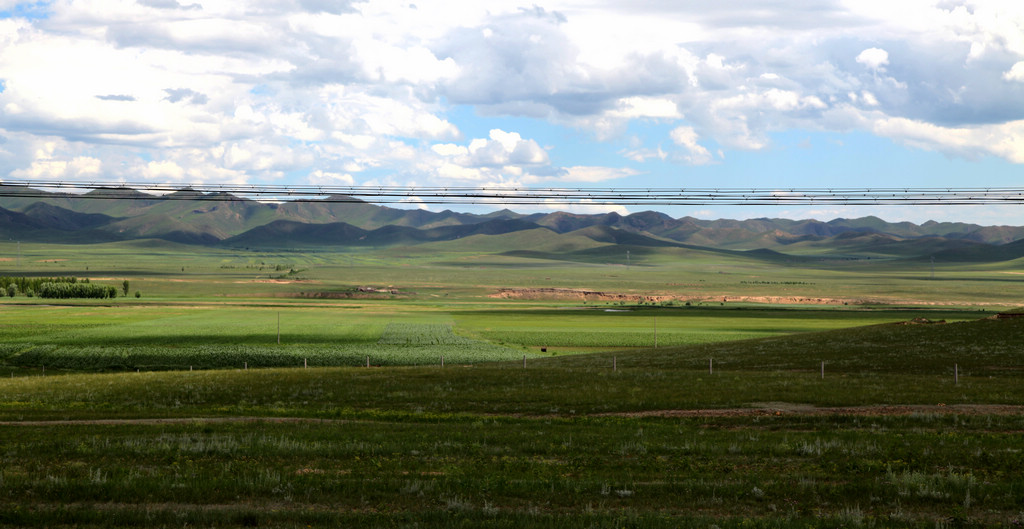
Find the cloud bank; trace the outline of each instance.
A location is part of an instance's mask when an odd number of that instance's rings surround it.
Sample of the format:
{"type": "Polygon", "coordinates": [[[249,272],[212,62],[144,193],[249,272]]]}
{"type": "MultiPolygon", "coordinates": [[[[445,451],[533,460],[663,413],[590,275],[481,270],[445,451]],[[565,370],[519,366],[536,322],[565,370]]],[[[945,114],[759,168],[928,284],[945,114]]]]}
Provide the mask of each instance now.
{"type": "Polygon", "coordinates": [[[522,8],[502,2],[453,1],[381,2],[170,0],[62,0],[46,3],[3,0],[0,11],[0,178],[101,178],[126,181],[352,183],[380,182],[476,185],[555,185],[604,181],[621,182],[644,172],[644,164],[669,162],[682,167],[724,163],[730,153],[772,150],[772,133],[789,130],[866,132],[907,146],[969,160],[991,157],[1024,164],[1024,5],[1011,2],[836,0],[724,0],[713,3],[556,0],[522,8]],[[531,136],[533,127],[479,126],[490,118],[533,122],[587,138],[595,150],[641,123],[662,126],[663,137],[640,140],[596,164],[531,136]]]}

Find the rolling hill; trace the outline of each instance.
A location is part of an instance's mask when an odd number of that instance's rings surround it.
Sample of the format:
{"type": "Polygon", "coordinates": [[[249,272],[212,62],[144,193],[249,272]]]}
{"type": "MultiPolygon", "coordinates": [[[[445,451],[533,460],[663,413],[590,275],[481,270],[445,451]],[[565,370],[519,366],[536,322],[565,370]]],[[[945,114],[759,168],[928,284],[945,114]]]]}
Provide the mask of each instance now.
{"type": "Polygon", "coordinates": [[[158,239],[187,244],[269,248],[332,246],[374,247],[411,246],[474,238],[474,245],[491,236],[520,247],[505,247],[505,251],[534,250],[526,237],[503,237],[517,232],[545,233],[546,246],[590,250],[605,245],[638,247],[696,247],[717,250],[771,250],[777,254],[853,259],[866,258],[911,259],[939,258],[945,261],[1001,261],[1024,257],[1024,227],[992,226],[948,222],[890,223],[876,217],[831,220],[762,218],[745,220],[678,218],[650,210],[626,215],[614,213],[588,215],[560,212],[523,215],[507,210],[481,214],[390,208],[343,196],[279,203],[267,203],[221,194],[206,194],[188,188],[160,197],[130,189],[100,189],[81,194],[39,192],[21,187],[0,185],[0,235],[10,240],[85,243],[143,239],[158,239]],[[566,238],[565,244],[549,240],[566,238]]]}

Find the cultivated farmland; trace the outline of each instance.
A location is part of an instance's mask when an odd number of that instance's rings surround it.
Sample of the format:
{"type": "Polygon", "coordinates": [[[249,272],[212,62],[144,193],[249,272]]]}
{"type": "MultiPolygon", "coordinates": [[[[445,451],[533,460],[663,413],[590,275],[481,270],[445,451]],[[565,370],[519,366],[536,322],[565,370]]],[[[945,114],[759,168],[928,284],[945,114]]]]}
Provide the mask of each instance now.
{"type": "Polygon", "coordinates": [[[412,252],[245,254],[173,247],[129,259],[131,246],[23,246],[23,257],[40,277],[87,276],[93,284],[118,286],[126,278],[141,296],[60,302],[18,296],[0,301],[0,443],[2,447],[0,524],[10,526],[145,527],[221,526],[470,527],[861,527],[1012,526],[1024,522],[1024,459],[1017,440],[1024,425],[1022,386],[1024,318],[1009,317],[1021,292],[1012,264],[939,268],[946,282],[901,275],[889,264],[794,269],[734,258],[718,273],[706,273],[708,262],[677,262],[651,253],[640,274],[617,265],[542,263],[450,253],[430,257],[412,252]],[[508,285],[600,290],[624,295],[614,299],[510,299],[493,296],[508,285]],[[786,305],[750,302],[783,293],[786,305]],[[832,301],[887,297],[892,303],[832,301]]]}

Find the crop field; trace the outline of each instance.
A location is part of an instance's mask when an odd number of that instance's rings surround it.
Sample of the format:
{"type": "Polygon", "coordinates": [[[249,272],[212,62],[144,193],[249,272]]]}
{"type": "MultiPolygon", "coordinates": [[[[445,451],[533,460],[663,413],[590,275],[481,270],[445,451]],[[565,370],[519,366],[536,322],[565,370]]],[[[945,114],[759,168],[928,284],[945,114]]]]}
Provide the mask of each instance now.
{"type": "Polygon", "coordinates": [[[976,311],[962,310],[929,311],[913,310],[845,310],[833,308],[816,309],[812,308],[781,310],[756,306],[724,307],[642,307],[585,308],[570,310],[549,309],[458,312],[452,315],[465,331],[493,342],[527,346],[536,351],[539,346],[554,352],[592,352],[596,350],[665,347],[723,342],[909,320],[924,314],[930,319],[953,321],[976,319],[981,315],[976,311]]]}
{"type": "Polygon", "coordinates": [[[2,275],[73,276],[119,288],[126,279],[141,295],[105,300],[49,300],[19,296],[0,299],[0,526],[11,527],[781,527],[1018,527],[1024,524],[1024,348],[1024,318],[993,316],[1016,311],[1024,296],[1018,264],[938,267],[937,280],[905,263],[781,266],[733,257],[686,261],[673,254],[637,254],[630,270],[616,263],[538,263],[526,257],[420,252],[404,249],[357,253],[203,251],[167,242],[77,246],[23,244],[19,261],[4,261],[2,275]],[[503,287],[601,290],[608,299],[496,298],[503,287]],[[786,298],[785,304],[753,301],[786,298]]]}
{"type": "MultiPolygon", "coordinates": [[[[538,288],[550,287],[581,288],[628,294],[654,294],[675,297],[680,305],[688,300],[718,301],[737,298],[780,297],[837,300],[841,303],[899,306],[961,306],[995,309],[1021,306],[1022,292],[1019,263],[935,263],[911,261],[813,261],[805,263],[774,263],[727,255],[712,257],[676,249],[644,254],[634,250],[631,268],[615,260],[573,262],[449,250],[444,247],[396,248],[374,252],[314,251],[247,252],[242,250],[201,248],[156,241],[84,245],[15,244],[0,241],[0,255],[6,256],[1,270],[4,275],[64,276],[91,277],[94,282],[115,286],[129,278],[132,292],[141,291],[141,300],[220,301],[273,298],[280,301],[300,299],[300,293],[336,293],[360,286],[392,286],[411,295],[394,296],[395,300],[452,307],[466,304],[493,308],[498,301],[487,297],[503,287],[538,288]]],[[[589,305],[612,308],[617,302],[601,301],[589,305]]]]}
{"type": "MultiPolygon", "coordinates": [[[[602,308],[446,311],[439,307],[388,308],[382,304],[317,307],[286,305],[256,306],[160,305],[150,302],[133,306],[130,301],[127,306],[63,305],[0,306],[0,365],[10,366],[14,372],[64,371],[105,371],[310,366],[419,365],[444,362],[464,364],[521,359],[539,356],[715,343],[906,320],[923,313],[911,310],[782,310],[751,307],[738,308],[660,307],[602,308]]],[[[978,318],[978,311],[926,311],[929,317],[955,321],[978,318]]]]}
{"type": "MultiPolygon", "coordinates": [[[[4,363],[21,368],[84,371],[122,370],[206,369],[231,367],[312,366],[375,365],[410,365],[438,363],[442,358],[453,363],[474,363],[522,358],[521,351],[457,335],[453,331],[451,323],[427,323],[390,321],[403,316],[392,314],[386,318],[326,310],[316,311],[284,307],[285,328],[278,344],[276,331],[281,312],[264,309],[167,309],[150,306],[141,310],[98,307],[41,307],[35,311],[18,310],[0,329],[0,354],[4,363]]],[[[438,317],[423,313],[416,320],[430,320],[438,317]]]]}

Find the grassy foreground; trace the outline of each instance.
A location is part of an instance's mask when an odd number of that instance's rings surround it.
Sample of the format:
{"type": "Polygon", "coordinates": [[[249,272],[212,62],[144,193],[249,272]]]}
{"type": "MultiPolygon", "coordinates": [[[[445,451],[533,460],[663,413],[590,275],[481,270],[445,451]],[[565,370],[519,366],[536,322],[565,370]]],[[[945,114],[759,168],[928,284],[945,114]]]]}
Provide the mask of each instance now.
{"type": "Polygon", "coordinates": [[[1024,424],[1020,398],[1024,318],[934,325],[886,325],[752,340],[641,351],[558,357],[474,366],[280,369],[34,376],[0,380],[0,444],[2,452],[0,523],[12,526],[123,527],[294,527],[317,526],[372,527],[922,527],[1019,526],[1024,520],[1024,455],[1018,440],[1024,424]]]}

